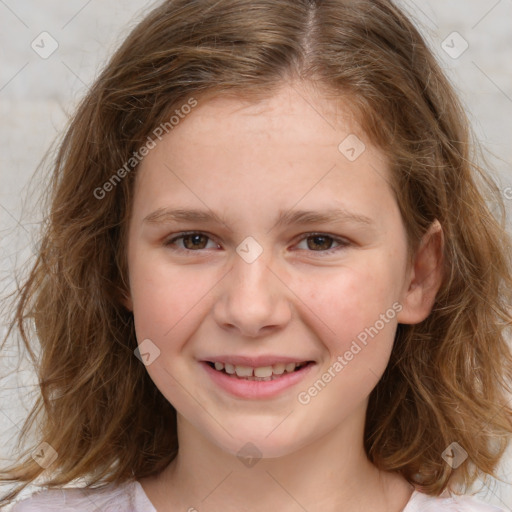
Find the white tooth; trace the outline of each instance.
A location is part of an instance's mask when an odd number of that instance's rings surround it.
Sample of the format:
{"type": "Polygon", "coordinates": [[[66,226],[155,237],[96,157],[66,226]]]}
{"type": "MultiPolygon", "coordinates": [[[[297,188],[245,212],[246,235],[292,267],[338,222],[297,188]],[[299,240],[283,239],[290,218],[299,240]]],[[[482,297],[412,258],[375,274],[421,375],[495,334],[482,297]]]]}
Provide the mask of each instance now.
{"type": "Polygon", "coordinates": [[[254,376],[257,377],[269,377],[273,374],[273,370],[272,366],[267,366],[265,367],[259,367],[254,369],[254,376]]]}
{"type": "Polygon", "coordinates": [[[236,365],[235,367],[235,371],[238,377],[249,377],[253,375],[253,368],[251,367],[236,365]]]}
{"type": "Polygon", "coordinates": [[[296,363],[289,363],[285,365],[285,368],[286,372],[292,372],[294,371],[296,367],[296,363]]]}
{"type": "Polygon", "coordinates": [[[226,363],[224,368],[226,372],[226,373],[230,374],[234,374],[235,373],[235,369],[234,365],[227,363],[226,363]]]}
{"type": "Polygon", "coordinates": [[[280,375],[284,373],[286,365],[283,363],[277,363],[272,366],[273,374],[276,375],[280,375]]]}
{"type": "Polygon", "coordinates": [[[220,370],[219,371],[224,369],[224,364],[220,362],[215,362],[214,365],[216,370],[220,370]]]}

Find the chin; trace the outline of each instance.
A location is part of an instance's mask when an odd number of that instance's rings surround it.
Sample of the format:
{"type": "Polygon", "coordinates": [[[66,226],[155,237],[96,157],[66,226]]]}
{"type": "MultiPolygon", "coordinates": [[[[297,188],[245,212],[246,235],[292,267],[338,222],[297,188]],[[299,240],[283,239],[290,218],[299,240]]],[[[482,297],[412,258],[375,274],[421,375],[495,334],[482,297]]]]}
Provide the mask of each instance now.
{"type": "Polygon", "coordinates": [[[278,428],[279,422],[273,421],[271,426],[266,422],[255,425],[248,425],[245,419],[244,424],[239,426],[233,424],[227,431],[235,433],[232,438],[223,431],[221,437],[212,437],[212,431],[208,431],[208,437],[223,451],[242,459],[247,457],[264,458],[269,459],[283,457],[292,454],[309,443],[303,434],[301,438],[297,433],[292,433],[281,425],[278,428]]]}

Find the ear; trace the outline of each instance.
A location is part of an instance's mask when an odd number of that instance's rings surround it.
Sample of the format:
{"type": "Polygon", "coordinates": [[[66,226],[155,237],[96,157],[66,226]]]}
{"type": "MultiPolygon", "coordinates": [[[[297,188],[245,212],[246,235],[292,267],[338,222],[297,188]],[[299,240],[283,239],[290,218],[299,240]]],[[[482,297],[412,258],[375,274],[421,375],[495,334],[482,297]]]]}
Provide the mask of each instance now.
{"type": "Polygon", "coordinates": [[[443,231],[439,221],[435,220],[423,237],[405,281],[401,303],[403,308],[397,317],[398,323],[407,324],[418,324],[428,317],[434,304],[436,295],[442,283],[443,277],[443,259],[444,237],[443,231]]]}

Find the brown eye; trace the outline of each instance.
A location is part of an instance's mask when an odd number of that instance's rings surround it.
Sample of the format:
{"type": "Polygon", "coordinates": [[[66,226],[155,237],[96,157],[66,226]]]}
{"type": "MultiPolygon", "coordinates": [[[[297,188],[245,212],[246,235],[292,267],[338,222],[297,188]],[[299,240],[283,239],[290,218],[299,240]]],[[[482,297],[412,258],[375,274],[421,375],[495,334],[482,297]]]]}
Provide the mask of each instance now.
{"type": "Polygon", "coordinates": [[[351,244],[347,239],[339,238],[323,233],[311,233],[304,236],[296,247],[300,250],[308,252],[315,252],[319,255],[327,255],[343,249],[351,245],[351,244]]]}
{"type": "Polygon", "coordinates": [[[210,239],[210,237],[203,233],[197,232],[193,232],[191,233],[184,233],[169,240],[163,243],[167,247],[173,248],[178,251],[199,251],[205,249],[218,248],[218,245],[210,239]],[[208,244],[214,244],[212,245],[208,246],[208,244]]]}
{"type": "Polygon", "coordinates": [[[200,234],[194,234],[190,235],[186,235],[182,237],[183,241],[184,248],[191,250],[198,249],[204,249],[206,246],[208,241],[208,237],[204,235],[200,234]]]}
{"type": "Polygon", "coordinates": [[[307,243],[308,249],[316,251],[322,251],[331,249],[334,241],[332,237],[324,235],[315,235],[307,238],[307,243]]]}

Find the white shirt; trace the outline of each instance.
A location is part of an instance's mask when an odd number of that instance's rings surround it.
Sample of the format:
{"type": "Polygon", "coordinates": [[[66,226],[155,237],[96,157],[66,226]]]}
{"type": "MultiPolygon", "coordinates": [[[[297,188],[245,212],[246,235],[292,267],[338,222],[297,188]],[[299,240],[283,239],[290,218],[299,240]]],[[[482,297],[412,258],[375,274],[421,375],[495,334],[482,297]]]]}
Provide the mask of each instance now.
{"type": "MultiPolygon", "coordinates": [[[[10,512],[126,512],[157,512],[138,481],[132,480],[119,486],[109,485],[101,489],[91,489],[69,488],[58,490],[45,490],[36,492],[30,497],[17,502],[10,512]]],[[[467,496],[456,496],[434,497],[414,491],[408,503],[402,512],[505,512],[503,509],[484,503],[473,497],[467,496]]]]}

